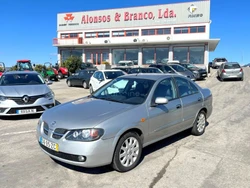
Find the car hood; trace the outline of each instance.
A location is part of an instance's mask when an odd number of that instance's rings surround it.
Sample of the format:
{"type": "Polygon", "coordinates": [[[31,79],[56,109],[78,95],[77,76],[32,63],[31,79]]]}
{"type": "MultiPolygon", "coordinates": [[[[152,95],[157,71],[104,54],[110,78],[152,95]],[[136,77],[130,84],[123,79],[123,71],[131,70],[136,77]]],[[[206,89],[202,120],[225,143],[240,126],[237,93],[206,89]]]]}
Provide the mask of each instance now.
{"type": "Polygon", "coordinates": [[[47,93],[51,91],[49,87],[47,85],[43,84],[44,85],[28,85],[10,86],[0,86],[0,94],[1,96],[16,97],[21,97],[25,95],[32,96],[42,95],[47,93]]]}
{"type": "Polygon", "coordinates": [[[177,72],[180,74],[186,76],[191,76],[192,78],[193,74],[191,71],[185,71],[183,72],[177,72]]]}
{"type": "Polygon", "coordinates": [[[102,122],[119,114],[136,107],[136,105],[126,104],[97,99],[91,98],[86,97],[62,104],[45,111],[42,116],[43,121],[47,122],[50,127],[51,122],[56,122],[56,125],[53,126],[53,128],[76,129],[87,128],[91,128],[96,126],[102,122]]]}

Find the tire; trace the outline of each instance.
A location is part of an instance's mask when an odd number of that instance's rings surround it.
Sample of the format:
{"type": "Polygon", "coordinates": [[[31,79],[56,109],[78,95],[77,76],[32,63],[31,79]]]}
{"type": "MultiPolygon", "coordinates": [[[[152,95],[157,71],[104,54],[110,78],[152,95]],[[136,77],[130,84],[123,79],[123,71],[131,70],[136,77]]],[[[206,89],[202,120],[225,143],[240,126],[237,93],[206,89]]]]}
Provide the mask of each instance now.
{"type": "Polygon", "coordinates": [[[133,169],[133,168],[137,166],[140,160],[142,151],[142,142],[138,134],[134,132],[128,132],[120,138],[116,147],[113,158],[112,165],[112,166],[116,171],[121,172],[126,172],[133,169]],[[123,155],[124,153],[124,156],[120,156],[123,155]],[[126,149],[125,147],[123,146],[126,146],[126,149]]]}
{"type": "Polygon", "coordinates": [[[205,131],[207,121],[206,120],[206,114],[203,110],[199,112],[197,116],[193,125],[193,127],[191,131],[192,134],[198,136],[202,135],[205,131]]]}
{"type": "Polygon", "coordinates": [[[83,81],[82,85],[84,89],[88,89],[88,85],[86,81],[83,81]]]}
{"type": "Polygon", "coordinates": [[[92,85],[89,86],[90,94],[92,94],[94,92],[93,89],[92,85]]]}
{"type": "Polygon", "coordinates": [[[58,74],[58,79],[63,79],[64,76],[63,75],[60,71],[58,74]]]}
{"type": "Polygon", "coordinates": [[[68,87],[72,87],[71,81],[69,79],[67,82],[68,87]]]}

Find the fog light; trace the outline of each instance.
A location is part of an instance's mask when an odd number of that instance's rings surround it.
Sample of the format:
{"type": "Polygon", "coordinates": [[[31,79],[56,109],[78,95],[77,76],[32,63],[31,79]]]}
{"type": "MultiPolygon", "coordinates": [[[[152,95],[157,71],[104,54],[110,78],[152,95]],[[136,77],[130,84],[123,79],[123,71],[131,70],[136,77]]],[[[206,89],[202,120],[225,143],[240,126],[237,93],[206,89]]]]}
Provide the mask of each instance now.
{"type": "Polygon", "coordinates": [[[82,156],[78,156],[78,161],[81,162],[85,162],[86,161],[86,157],[82,156]]]}
{"type": "Polygon", "coordinates": [[[8,108],[0,108],[0,113],[2,113],[8,108]]]}

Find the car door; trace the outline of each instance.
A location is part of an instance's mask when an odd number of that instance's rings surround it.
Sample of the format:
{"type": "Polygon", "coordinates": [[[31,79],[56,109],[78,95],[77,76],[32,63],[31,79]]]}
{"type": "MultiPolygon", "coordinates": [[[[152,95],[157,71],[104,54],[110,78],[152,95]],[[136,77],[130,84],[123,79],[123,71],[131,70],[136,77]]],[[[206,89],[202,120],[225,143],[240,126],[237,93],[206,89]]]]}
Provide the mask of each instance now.
{"type": "Polygon", "coordinates": [[[73,75],[71,75],[70,80],[72,85],[75,85],[73,86],[77,85],[77,75],[80,73],[76,73],[73,75]]]}
{"type": "Polygon", "coordinates": [[[175,77],[175,81],[178,92],[178,96],[181,101],[183,112],[183,121],[180,127],[180,129],[185,129],[191,127],[198,113],[202,108],[203,104],[203,97],[200,91],[194,83],[190,80],[185,78],[179,77],[175,77]]]}
{"type": "Polygon", "coordinates": [[[158,84],[155,90],[152,98],[151,105],[149,108],[148,112],[149,116],[149,133],[147,142],[155,141],[160,139],[161,138],[171,135],[178,131],[178,127],[182,122],[182,110],[181,101],[178,97],[174,82],[172,78],[167,78],[158,83],[158,84]],[[164,97],[168,99],[168,103],[163,105],[158,105],[154,106],[154,102],[156,98],[157,97],[164,97]]]}

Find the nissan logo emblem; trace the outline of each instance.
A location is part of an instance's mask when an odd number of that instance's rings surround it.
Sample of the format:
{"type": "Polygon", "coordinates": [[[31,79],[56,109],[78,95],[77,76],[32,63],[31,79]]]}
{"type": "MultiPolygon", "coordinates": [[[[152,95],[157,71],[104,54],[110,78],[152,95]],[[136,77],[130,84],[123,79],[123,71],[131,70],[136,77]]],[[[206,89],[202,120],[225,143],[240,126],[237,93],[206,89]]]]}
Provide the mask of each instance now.
{"type": "Polygon", "coordinates": [[[50,125],[51,129],[52,128],[56,125],[56,121],[53,121],[50,125]]]}
{"type": "Polygon", "coordinates": [[[27,103],[29,101],[29,97],[28,96],[24,96],[22,99],[24,103],[27,103]]]}

